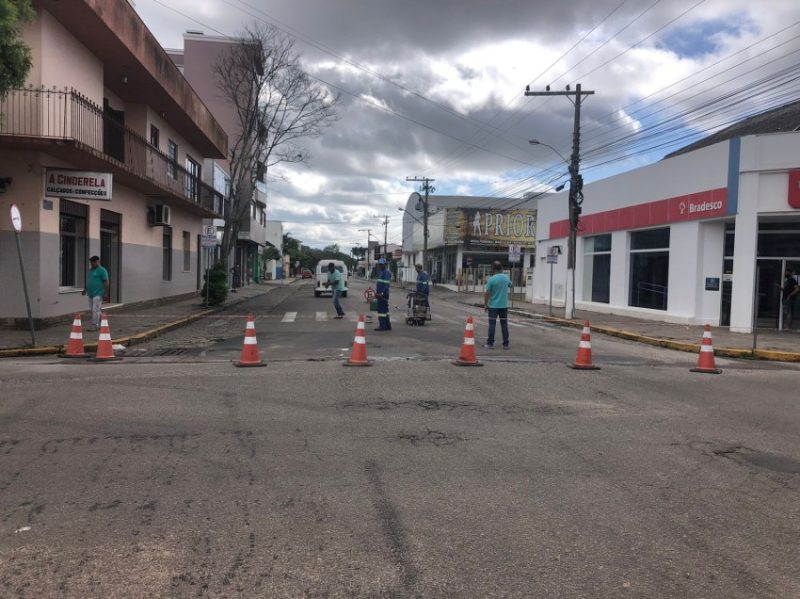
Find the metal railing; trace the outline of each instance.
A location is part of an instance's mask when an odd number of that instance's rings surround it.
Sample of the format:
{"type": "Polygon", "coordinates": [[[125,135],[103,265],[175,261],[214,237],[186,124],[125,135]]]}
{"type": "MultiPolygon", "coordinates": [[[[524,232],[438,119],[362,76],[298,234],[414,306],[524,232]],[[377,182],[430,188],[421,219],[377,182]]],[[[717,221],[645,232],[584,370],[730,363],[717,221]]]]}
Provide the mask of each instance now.
{"type": "Polygon", "coordinates": [[[10,90],[6,97],[0,100],[0,136],[21,137],[73,141],[81,149],[103,157],[129,173],[154,183],[174,196],[182,198],[219,215],[224,211],[224,196],[199,179],[154,147],[141,135],[125,126],[113,116],[113,111],[108,112],[75,90],[60,90],[29,87],[10,90]]]}

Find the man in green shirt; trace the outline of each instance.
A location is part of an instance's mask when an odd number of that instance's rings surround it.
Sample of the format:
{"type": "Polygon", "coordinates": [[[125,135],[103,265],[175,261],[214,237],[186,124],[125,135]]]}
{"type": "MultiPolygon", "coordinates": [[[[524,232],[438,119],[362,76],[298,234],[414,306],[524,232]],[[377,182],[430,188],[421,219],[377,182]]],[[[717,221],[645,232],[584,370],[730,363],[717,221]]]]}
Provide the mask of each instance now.
{"type": "Polygon", "coordinates": [[[93,330],[97,330],[100,325],[102,303],[103,297],[107,295],[110,287],[108,271],[100,265],[98,256],[92,256],[90,259],[90,269],[87,275],[85,287],[82,294],[88,296],[89,306],[91,313],[93,330]]]}
{"type": "Polygon", "coordinates": [[[504,351],[509,349],[509,336],[507,320],[508,314],[508,293],[512,283],[509,277],[503,273],[503,266],[498,260],[492,263],[493,274],[486,282],[484,296],[484,309],[488,311],[489,323],[488,338],[483,347],[489,349],[494,349],[496,318],[500,319],[504,351]]]}
{"type": "Polygon", "coordinates": [[[345,314],[339,302],[339,300],[344,289],[344,281],[341,272],[336,269],[335,264],[332,262],[328,264],[328,280],[325,287],[330,286],[332,290],[333,302],[337,315],[333,318],[338,319],[342,319],[345,314]]]}

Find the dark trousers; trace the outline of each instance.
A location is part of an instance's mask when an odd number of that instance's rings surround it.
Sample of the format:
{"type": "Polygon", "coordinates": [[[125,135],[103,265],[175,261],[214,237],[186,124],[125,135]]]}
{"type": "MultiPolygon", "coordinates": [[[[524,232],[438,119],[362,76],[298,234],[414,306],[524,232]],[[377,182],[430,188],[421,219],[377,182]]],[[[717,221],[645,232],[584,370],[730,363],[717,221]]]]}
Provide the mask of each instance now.
{"type": "Polygon", "coordinates": [[[332,292],[333,298],[333,304],[336,310],[338,316],[344,315],[344,312],[340,304],[339,300],[341,296],[342,291],[338,289],[334,289],[332,292]]]}
{"type": "Polygon", "coordinates": [[[499,316],[503,341],[503,346],[509,346],[509,336],[507,319],[508,309],[506,308],[489,308],[488,310],[489,324],[487,344],[494,346],[496,326],[496,318],[499,316]]]}
{"type": "Polygon", "coordinates": [[[388,298],[381,297],[377,299],[377,309],[379,325],[379,328],[384,329],[391,329],[391,324],[389,318],[389,303],[388,298]]]}

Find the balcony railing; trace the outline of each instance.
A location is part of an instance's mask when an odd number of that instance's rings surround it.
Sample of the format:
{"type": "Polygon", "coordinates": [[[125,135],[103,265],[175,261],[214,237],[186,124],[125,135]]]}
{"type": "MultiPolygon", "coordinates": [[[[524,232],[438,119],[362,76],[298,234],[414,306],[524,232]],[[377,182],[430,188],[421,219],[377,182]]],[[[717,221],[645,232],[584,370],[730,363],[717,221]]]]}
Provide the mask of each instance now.
{"type": "Polygon", "coordinates": [[[12,89],[0,103],[0,136],[5,136],[72,141],[81,149],[100,156],[131,174],[149,181],[172,195],[186,200],[218,215],[222,215],[224,208],[223,195],[199,179],[154,147],[142,136],[125,126],[112,110],[107,112],[74,90],[52,90],[36,88],[12,89]]]}

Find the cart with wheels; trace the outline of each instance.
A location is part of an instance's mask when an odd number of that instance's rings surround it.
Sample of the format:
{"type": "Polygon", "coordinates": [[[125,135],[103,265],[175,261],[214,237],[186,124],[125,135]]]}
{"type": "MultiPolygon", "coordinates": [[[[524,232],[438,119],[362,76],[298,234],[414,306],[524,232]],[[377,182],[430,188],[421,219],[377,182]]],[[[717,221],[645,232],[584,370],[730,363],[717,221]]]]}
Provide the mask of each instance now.
{"type": "Polygon", "coordinates": [[[407,293],[407,313],[406,324],[411,325],[423,326],[427,320],[431,320],[430,309],[428,299],[425,294],[415,292],[407,293]]]}

